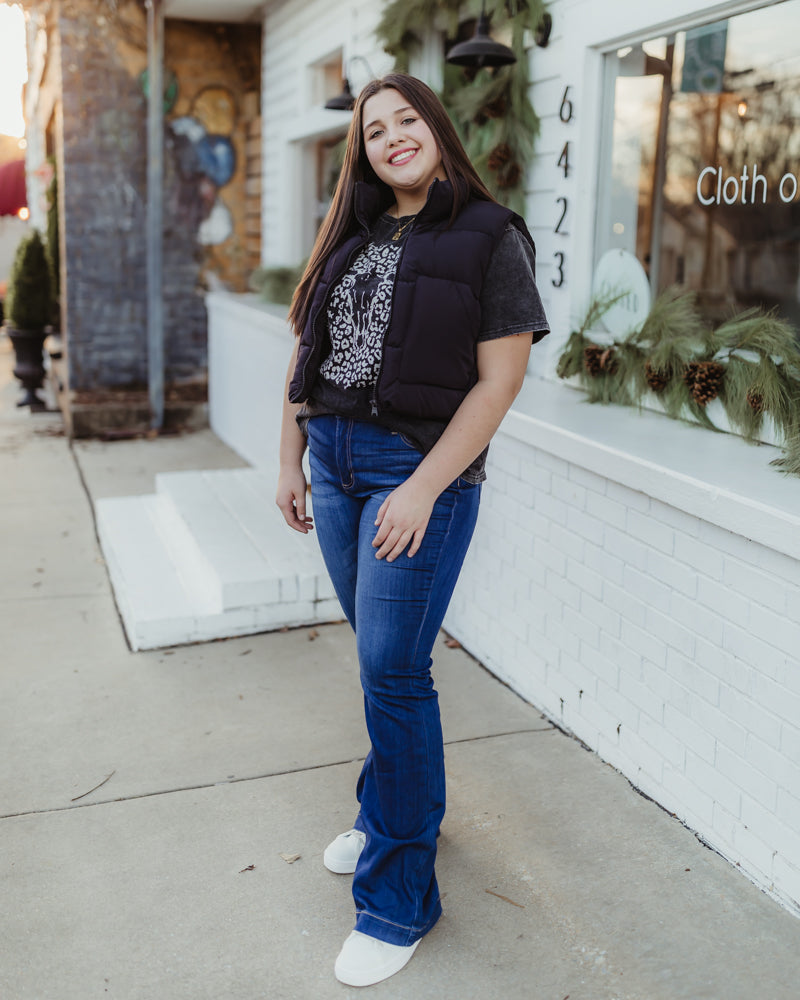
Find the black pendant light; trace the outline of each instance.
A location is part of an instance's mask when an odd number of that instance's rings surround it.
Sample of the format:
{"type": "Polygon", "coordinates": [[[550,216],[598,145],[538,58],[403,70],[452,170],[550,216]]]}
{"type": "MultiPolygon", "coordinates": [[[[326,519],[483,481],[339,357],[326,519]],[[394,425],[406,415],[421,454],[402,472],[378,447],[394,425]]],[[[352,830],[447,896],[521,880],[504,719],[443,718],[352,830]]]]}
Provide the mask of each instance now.
{"type": "Polygon", "coordinates": [[[490,19],[486,14],[484,2],[478,19],[473,37],[469,40],[455,44],[446,57],[446,61],[452,64],[475,68],[504,66],[516,63],[516,57],[510,48],[493,40],[489,35],[489,23],[490,19]]]}
{"type": "Polygon", "coordinates": [[[342,92],[338,95],[329,99],[324,106],[327,109],[339,111],[349,111],[353,110],[355,103],[355,97],[352,93],[348,79],[344,77],[342,92]]]}
{"type": "Polygon", "coordinates": [[[338,95],[329,99],[323,106],[327,109],[338,111],[353,111],[356,99],[352,92],[349,80],[352,75],[353,63],[361,63],[366,71],[369,80],[375,80],[375,75],[367,60],[356,53],[343,64],[344,77],[342,83],[342,92],[338,95]]]}

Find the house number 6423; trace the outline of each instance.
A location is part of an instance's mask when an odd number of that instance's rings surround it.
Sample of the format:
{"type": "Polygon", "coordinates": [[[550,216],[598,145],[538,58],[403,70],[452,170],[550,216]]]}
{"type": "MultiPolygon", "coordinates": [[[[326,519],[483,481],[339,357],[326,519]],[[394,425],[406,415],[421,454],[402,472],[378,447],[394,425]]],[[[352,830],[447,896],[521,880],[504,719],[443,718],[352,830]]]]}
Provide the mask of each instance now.
{"type": "MultiPolygon", "coordinates": [[[[573,101],[570,97],[571,86],[568,85],[564,90],[559,110],[559,119],[564,125],[568,125],[574,120],[575,114],[573,101]]],[[[556,204],[560,206],[560,212],[554,228],[554,234],[565,236],[569,235],[565,227],[565,222],[568,210],[568,199],[564,195],[556,197],[556,204]]],[[[557,251],[554,255],[556,261],[557,275],[550,281],[554,288],[561,288],[565,282],[566,254],[562,251],[557,251]]],[[[569,178],[570,166],[570,141],[566,141],[556,165],[562,172],[565,179],[569,178]]]]}

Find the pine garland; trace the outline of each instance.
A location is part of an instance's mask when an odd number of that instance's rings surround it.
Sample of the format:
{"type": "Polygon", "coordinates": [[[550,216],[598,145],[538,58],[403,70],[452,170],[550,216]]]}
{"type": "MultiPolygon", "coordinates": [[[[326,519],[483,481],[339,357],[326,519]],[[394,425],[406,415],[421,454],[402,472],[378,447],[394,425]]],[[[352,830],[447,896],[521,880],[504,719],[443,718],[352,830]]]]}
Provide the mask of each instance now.
{"type": "MultiPolygon", "coordinates": [[[[474,70],[446,64],[442,99],[473,163],[492,194],[502,203],[523,215],[525,207],[525,177],[534,152],[534,144],[539,131],[539,120],[529,100],[528,54],[524,45],[526,31],[535,31],[545,11],[544,0],[519,0],[495,5],[491,27],[496,33],[510,28],[512,49],[518,59],[514,65],[493,69],[474,70]]],[[[407,72],[412,52],[430,32],[441,31],[450,39],[456,37],[460,20],[479,15],[479,0],[394,0],[385,7],[376,32],[386,51],[395,57],[395,71],[407,72]]]]}
{"type": "Polygon", "coordinates": [[[693,294],[671,287],[659,296],[641,327],[610,344],[598,345],[590,341],[589,332],[620,296],[593,300],[580,327],[572,333],[559,360],[556,372],[560,378],[577,377],[592,402],[642,406],[649,394],[657,397],[669,417],[694,421],[712,430],[718,430],[706,412],[708,403],[719,397],[731,427],[751,442],[758,439],[768,415],[783,439],[783,456],[770,463],[788,474],[800,475],[800,348],[795,330],[773,310],[752,308],[733,316],[715,329],[708,329],[697,310],[693,294]]]}

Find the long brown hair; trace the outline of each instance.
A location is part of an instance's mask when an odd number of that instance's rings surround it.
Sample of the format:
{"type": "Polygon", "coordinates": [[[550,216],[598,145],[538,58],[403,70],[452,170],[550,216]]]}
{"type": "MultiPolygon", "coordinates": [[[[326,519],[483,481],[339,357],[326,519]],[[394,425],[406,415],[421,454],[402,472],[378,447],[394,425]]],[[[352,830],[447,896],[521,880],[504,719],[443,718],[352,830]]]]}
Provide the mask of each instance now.
{"type": "Polygon", "coordinates": [[[296,335],[301,333],[308,319],[312,297],[321,273],[330,255],[346,238],[354,233],[357,225],[354,213],[354,192],[357,181],[366,181],[383,189],[388,199],[391,195],[390,187],[378,178],[368,161],[362,127],[363,107],[367,100],[386,89],[396,89],[418,113],[431,130],[441,154],[444,171],[453,188],[454,200],[451,222],[470,199],[494,200],[471,163],[451,121],[440,100],[431,88],[416,78],[406,74],[393,73],[369,82],[361,91],[356,102],[347,138],[345,158],[329,210],[320,228],[308,263],[294,294],[288,317],[296,335]]]}

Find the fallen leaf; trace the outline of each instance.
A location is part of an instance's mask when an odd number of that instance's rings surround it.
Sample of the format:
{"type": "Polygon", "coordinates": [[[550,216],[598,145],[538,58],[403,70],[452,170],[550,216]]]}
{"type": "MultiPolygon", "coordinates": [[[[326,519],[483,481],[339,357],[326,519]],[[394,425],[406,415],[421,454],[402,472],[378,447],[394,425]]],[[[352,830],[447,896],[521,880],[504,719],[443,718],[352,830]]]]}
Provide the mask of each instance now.
{"type": "Polygon", "coordinates": [[[445,641],[445,645],[449,648],[454,649],[461,648],[461,643],[456,639],[452,637],[448,637],[445,641]]]}
{"type": "Polygon", "coordinates": [[[243,872],[255,870],[256,865],[252,864],[241,870],[240,871],[239,873],[243,873],[243,872]]]}
{"type": "Polygon", "coordinates": [[[298,853],[291,854],[289,853],[281,853],[280,856],[286,863],[291,865],[295,862],[300,859],[301,855],[298,853]]]}
{"type": "Polygon", "coordinates": [[[310,642],[318,637],[319,633],[317,629],[313,628],[309,630],[308,637],[310,642]]]}

